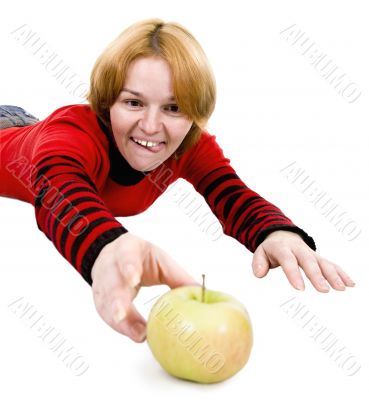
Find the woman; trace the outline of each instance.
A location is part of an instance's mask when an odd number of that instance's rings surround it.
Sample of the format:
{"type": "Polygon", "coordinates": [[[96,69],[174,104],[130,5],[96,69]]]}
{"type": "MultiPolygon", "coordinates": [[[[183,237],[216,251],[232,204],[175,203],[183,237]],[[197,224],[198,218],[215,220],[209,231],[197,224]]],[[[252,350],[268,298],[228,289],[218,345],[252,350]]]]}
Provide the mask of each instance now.
{"type": "Polygon", "coordinates": [[[87,105],[69,105],[60,108],[41,121],[17,106],[0,106],[1,163],[0,168],[1,187],[0,194],[34,204],[38,228],[52,241],[57,249],[78,271],[92,287],[96,310],[108,325],[137,342],[145,340],[145,320],[137,311],[132,302],[141,286],[165,284],[172,288],[187,284],[198,284],[164,251],[153,244],[128,232],[114,217],[135,215],[147,209],[170,184],[181,177],[189,181],[204,198],[221,223],[225,234],[232,236],[254,253],[252,265],[256,277],[265,277],[269,268],[281,266],[291,284],[298,289],[305,289],[300,267],[318,291],[327,292],[330,284],[336,291],[355,284],[341,268],[317,254],[313,239],[275,207],[246,186],[233,169],[213,136],[204,129],[214,109],[216,95],[215,82],[205,54],[195,38],[179,24],[152,19],[134,24],[119,35],[98,58],[92,72],[87,105]]]}

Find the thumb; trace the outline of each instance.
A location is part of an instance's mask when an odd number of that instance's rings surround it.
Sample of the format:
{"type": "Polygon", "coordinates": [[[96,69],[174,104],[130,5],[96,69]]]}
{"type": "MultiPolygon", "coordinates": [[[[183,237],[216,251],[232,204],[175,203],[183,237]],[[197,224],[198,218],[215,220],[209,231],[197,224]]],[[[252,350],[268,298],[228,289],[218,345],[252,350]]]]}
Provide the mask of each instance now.
{"type": "Polygon", "coordinates": [[[260,244],[254,253],[254,254],[252,262],[252,266],[254,274],[256,277],[261,278],[268,274],[269,268],[269,261],[267,256],[262,246],[260,244]]]}
{"type": "Polygon", "coordinates": [[[201,286],[201,284],[194,278],[184,269],[170,256],[166,252],[162,251],[160,255],[158,264],[159,264],[161,279],[161,283],[168,285],[172,289],[182,286],[192,285],[201,286]]]}

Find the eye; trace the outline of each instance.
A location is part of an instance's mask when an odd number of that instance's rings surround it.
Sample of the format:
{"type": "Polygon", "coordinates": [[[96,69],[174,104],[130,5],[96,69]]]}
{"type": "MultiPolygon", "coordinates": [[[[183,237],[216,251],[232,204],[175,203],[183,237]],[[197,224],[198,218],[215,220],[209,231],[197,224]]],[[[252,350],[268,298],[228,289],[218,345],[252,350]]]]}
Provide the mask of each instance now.
{"type": "Polygon", "coordinates": [[[125,103],[133,107],[136,107],[141,103],[137,100],[126,100],[125,103]]]}
{"type": "Polygon", "coordinates": [[[179,113],[180,111],[178,105],[174,104],[170,104],[172,105],[168,105],[169,111],[176,113],[179,113]]]}

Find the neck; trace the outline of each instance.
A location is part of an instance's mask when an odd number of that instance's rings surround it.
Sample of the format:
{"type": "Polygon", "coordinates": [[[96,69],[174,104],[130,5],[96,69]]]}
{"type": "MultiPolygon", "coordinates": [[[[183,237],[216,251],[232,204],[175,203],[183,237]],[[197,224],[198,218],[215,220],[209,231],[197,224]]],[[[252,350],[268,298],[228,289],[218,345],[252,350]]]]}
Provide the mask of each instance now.
{"type": "Polygon", "coordinates": [[[124,186],[129,186],[134,185],[142,181],[149,172],[139,171],[131,167],[127,161],[122,155],[119,150],[115,141],[115,139],[110,127],[106,126],[101,119],[97,117],[98,122],[101,129],[106,136],[109,142],[109,150],[110,168],[109,175],[111,179],[120,184],[124,186]]]}

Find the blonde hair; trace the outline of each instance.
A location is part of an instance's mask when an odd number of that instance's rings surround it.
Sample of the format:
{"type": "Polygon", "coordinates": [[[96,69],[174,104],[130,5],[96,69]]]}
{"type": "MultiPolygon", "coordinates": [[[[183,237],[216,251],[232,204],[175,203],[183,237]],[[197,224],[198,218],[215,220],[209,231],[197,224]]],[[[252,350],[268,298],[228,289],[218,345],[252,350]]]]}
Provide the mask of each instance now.
{"type": "Polygon", "coordinates": [[[216,85],[214,76],[206,55],[198,42],[191,33],[179,24],[155,18],[141,21],[130,26],[126,29],[114,40],[110,43],[96,61],[91,74],[89,91],[86,96],[91,108],[104,123],[111,129],[110,116],[110,108],[114,103],[123,87],[129,67],[132,61],[139,57],[160,56],[167,61],[171,68],[173,79],[173,94],[181,112],[194,122],[192,126],[181,144],[173,156],[178,158],[189,148],[197,143],[215,107],[216,95],[216,85]]]}

